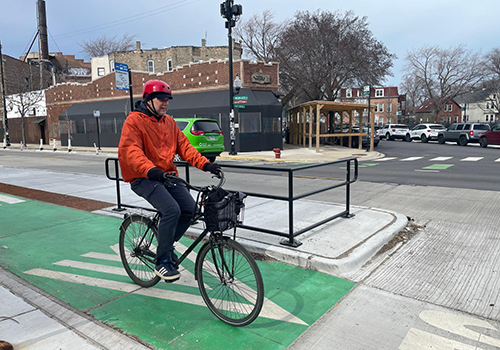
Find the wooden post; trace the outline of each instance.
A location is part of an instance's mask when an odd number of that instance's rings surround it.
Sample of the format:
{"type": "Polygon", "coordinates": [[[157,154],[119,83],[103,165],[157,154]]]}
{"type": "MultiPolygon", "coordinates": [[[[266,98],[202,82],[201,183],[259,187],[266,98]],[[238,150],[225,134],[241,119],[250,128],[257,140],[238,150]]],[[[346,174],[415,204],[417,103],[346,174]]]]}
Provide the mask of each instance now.
{"type": "Polygon", "coordinates": [[[311,149],[312,147],[312,128],[313,124],[312,123],[313,119],[313,115],[312,110],[313,112],[313,107],[314,106],[310,105],[309,110],[309,144],[308,148],[311,149]]]}
{"type": "Polygon", "coordinates": [[[316,152],[319,153],[320,135],[320,112],[323,105],[318,104],[316,107],[316,148],[316,152]]]}

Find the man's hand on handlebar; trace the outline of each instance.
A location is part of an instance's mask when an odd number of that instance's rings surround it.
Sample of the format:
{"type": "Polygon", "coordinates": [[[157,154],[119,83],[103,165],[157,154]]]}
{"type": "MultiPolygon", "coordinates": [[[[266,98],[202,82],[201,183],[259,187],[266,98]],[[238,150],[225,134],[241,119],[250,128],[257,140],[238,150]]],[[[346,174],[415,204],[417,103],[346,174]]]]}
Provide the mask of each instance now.
{"type": "Polygon", "coordinates": [[[207,171],[217,176],[218,177],[220,177],[221,168],[219,164],[217,163],[206,163],[203,167],[203,171],[207,171]]]}

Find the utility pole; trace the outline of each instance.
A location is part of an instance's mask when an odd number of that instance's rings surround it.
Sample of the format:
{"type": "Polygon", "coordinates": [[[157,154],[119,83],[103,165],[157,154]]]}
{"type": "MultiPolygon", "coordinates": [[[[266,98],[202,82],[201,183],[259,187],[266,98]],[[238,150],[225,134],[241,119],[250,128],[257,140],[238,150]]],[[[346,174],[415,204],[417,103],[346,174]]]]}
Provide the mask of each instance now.
{"type": "Polygon", "coordinates": [[[3,111],[3,121],[4,135],[3,137],[5,146],[10,146],[10,142],[8,124],[7,112],[6,101],[6,95],[4,79],[3,58],[1,41],[0,43],[0,64],[1,86],[2,97],[3,111]]]}
{"type": "Polygon", "coordinates": [[[226,19],[225,25],[228,30],[229,63],[229,108],[230,130],[230,150],[229,155],[235,155],[237,154],[235,146],[236,138],[234,111],[233,73],[233,64],[232,33],[232,29],[235,25],[237,20],[242,13],[242,5],[234,4],[233,0],[226,0],[220,4],[220,12],[222,17],[226,19]]]}

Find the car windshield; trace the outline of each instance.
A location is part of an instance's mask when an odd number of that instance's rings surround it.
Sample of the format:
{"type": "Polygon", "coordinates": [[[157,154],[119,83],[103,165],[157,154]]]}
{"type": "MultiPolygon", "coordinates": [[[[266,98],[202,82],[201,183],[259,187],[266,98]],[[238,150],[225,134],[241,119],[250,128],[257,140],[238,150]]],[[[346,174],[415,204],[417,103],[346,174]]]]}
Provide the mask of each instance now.
{"type": "Polygon", "coordinates": [[[443,125],[430,125],[428,126],[432,129],[445,129],[443,125]]]}
{"type": "Polygon", "coordinates": [[[176,123],[178,127],[181,131],[185,129],[188,124],[188,122],[186,121],[176,121],[176,123]]]}
{"type": "Polygon", "coordinates": [[[474,126],[474,129],[477,130],[489,130],[489,125],[487,124],[478,124],[474,126]]]}
{"type": "Polygon", "coordinates": [[[500,131],[500,124],[498,124],[494,126],[493,130],[496,131],[500,131]]]}
{"type": "Polygon", "coordinates": [[[203,131],[206,133],[219,133],[220,129],[218,124],[214,121],[208,121],[204,120],[206,121],[196,121],[193,125],[192,129],[196,131],[203,131]]]}

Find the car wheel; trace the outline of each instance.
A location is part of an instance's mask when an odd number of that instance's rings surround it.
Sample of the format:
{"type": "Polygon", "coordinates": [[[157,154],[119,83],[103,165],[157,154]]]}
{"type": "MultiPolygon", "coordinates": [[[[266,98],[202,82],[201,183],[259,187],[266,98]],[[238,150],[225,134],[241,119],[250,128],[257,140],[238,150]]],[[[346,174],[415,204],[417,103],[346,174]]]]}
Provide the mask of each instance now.
{"type": "Polygon", "coordinates": [[[468,142],[466,137],[465,136],[461,136],[459,139],[459,145],[462,146],[466,146],[468,142]]]}
{"type": "Polygon", "coordinates": [[[487,137],[481,137],[479,140],[480,145],[482,148],[486,148],[488,146],[488,142],[486,138],[487,137]]]}
{"type": "Polygon", "coordinates": [[[438,143],[440,144],[444,144],[445,142],[444,136],[442,135],[438,135],[438,143]]]}
{"type": "Polygon", "coordinates": [[[388,132],[386,135],[386,140],[392,140],[390,135],[388,132]]]}
{"type": "Polygon", "coordinates": [[[411,138],[410,134],[406,134],[405,140],[408,142],[412,142],[412,138],[411,138]]]}
{"type": "Polygon", "coordinates": [[[421,138],[421,142],[426,143],[428,142],[428,139],[426,135],[424,134],[422,134],[421,138]]]}

